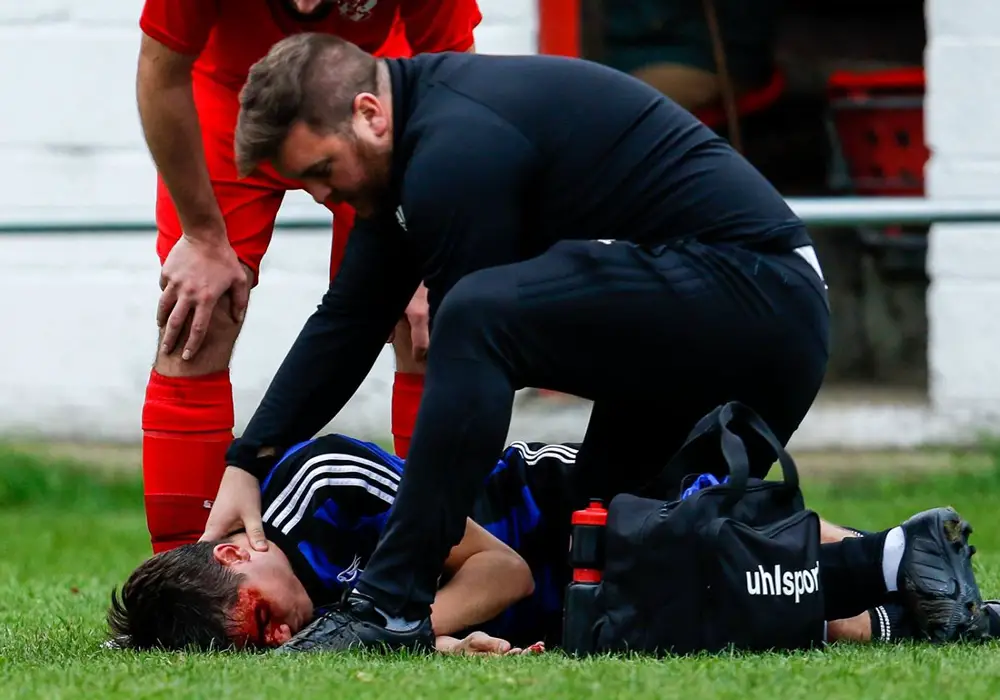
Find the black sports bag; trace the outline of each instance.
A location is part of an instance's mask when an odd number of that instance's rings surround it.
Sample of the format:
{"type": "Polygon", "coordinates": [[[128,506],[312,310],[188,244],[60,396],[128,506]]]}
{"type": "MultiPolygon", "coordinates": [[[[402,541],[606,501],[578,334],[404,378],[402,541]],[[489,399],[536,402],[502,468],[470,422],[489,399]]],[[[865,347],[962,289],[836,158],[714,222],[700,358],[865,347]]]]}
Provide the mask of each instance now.
{"type": "Polygon", "coordinates": [[[683,463],[693,454],[705,454],[705,443],[714,444],[730,470],[723,483],[712,477],[699,479],[716,485],[689,488],[679,499],[670,502],[622,494],[610,501],[606,533],[605,566],[598,601],[599,616],[595,626],[595,650],[682,654],[730,649],[758,651],[808,648],[823,642],[824,606],[819,584],[819,516],[804,507],[795,464],[762,419],[748,407],[735,401],[719,407],[699,422],[663,474],[698,473],[696,465],[683,463]],[[780,462],[784,481],[768,481],[749,476],[752,472],[767,475],[768,465],[750,465],[741,432],[749,431],[765,440],[780,462]]]}

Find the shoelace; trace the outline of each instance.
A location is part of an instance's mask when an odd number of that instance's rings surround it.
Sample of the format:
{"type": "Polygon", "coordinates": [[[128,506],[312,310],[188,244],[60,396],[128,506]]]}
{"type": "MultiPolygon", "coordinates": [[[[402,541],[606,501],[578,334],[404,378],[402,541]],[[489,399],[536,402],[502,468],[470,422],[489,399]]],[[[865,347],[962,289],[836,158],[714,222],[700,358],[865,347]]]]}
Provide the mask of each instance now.
{"type": "Polygon", "coordinates": [[[327,617],[335,613],[341,613],[350,611],[350,606],[348,601],[352,591],[346,587],[342,592],[338,601],[327,606],[322,607],[318,609],[318,617],[327,617]]]}
{"type": "Polygon", "coordinates": [[[336,619],[337,616],[351,611],[349,600],[352,591],[346,588],[343,592],[339,601],[318,610],[318,615],[310,625],[312,629],[304,636],[307,637],[311,636],[315,629],[314,625],[320,620],[329,620],[336,623],[334,633],[339,633],[344,627],[348,626],[349,621],[342,618],[336,619]]]}

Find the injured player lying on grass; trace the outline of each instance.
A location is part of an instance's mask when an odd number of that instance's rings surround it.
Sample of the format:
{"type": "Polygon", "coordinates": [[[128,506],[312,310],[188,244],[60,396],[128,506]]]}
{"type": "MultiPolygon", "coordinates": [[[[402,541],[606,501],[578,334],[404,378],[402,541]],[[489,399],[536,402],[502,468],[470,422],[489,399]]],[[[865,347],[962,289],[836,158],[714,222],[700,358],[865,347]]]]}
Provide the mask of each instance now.
{"type": "MultiPolygon", "coordinates": [[[[339,435],[327,435],[290,448],[262,483],[262,511],[268,551],[255,551],[242,531],[221,541],[192,543],[151,557],[132,573],[119,594],[113,593],[108,620],[116,647],[186,649],[281,647],[348,593],[379,539],[405,464],[375,445],[339,435]]],[[[451,550],[431,613],[438,651],[449,653],[516,653],[559,645],[564,590],[570,574],[567,563],[570,511],[565,494],[572,492],[576,446],[515,443],[508,447],[487,479],[461,542],[451,550]]],[[[916,515],[901,526],[879,533],[862,534],[825,524],[819,576],[828,616],[827,640],[882,641],[923,638],[919,622],[937,594],[914,583],[907,553],[931,523],[943,509],[916,515]],[[904,598],[895,591],[917,587],[917,595],[904,598]]],[[[922,552],[922,556],[946,575],[973,578],[967,555],[957,564],[943,552],[922,552]]],[[[1000,606],[987,604],[992,637],[1000,624],[1000,606]]]]}

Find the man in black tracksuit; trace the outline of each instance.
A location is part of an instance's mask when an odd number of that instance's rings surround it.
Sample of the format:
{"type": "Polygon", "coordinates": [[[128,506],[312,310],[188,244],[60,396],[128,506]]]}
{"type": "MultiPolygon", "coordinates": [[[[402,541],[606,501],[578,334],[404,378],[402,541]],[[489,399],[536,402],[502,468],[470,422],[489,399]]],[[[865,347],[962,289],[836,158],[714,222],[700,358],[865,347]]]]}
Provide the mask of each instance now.
{"type": "Polygon", "coordinates": [[[234,442],[205,536],[220,536],[232,525],[255,531],[260,521],[257,480],[287,447],[312,436],[338,412],[358,388],[421,280],[428,289],[432,327],[425,389],[405,473],[385,529],[346,609],[325,636],[325,648],[373,643],[417,648],[431,643],[428,615],[443,561],[460,537],[478,491],[505,444],[515,390],[528,386],[552,389],[595,401],[577,461],[583,481],[575,502],[637,488],[661,468],[700,417],[722,403],[736,399],[756,409],[784,444],[798,427],[823,381],[828,352],[829,312],[825,285],[807,232],[776,190],[724,141],[671,101],[634,78],[589,62],[551,57],[511,57],[447,54],[381,61],[334,37],[299,35],[280,42],[253,70],[244,89],[235,151],[243,173],[265,160],[303,182],[314,198],[350,202],[360,213],[340,272],[296,341],[242,437],[234,442]]]}

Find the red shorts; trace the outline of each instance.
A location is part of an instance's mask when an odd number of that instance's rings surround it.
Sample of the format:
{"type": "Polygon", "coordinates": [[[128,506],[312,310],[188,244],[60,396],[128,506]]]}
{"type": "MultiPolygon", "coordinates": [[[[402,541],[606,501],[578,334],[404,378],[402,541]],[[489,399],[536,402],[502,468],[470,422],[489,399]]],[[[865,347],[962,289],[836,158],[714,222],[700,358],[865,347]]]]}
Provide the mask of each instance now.
{"type": "MultiPolygon", "coordinates": [[[[301,189],[300,183],[282,178],[269,166],[262,167],[260,172],[243,180],[237,178],[233,149],[234,132],[239,106],[237,93],[228,88],[196,76],[194,88],[196,105],[201,123],[205,157],[214,192],[224,218],[229,240],[237,255],[254,272],[256,285],[260,264],[270,242],[277,213],[285,191],[301,189]]],[[[156,209],[156,219],[158,231],[157,252],[162,264],[182,233],[182,228],[168,191],[162,179],[158,177],[156,209]]],[[[331,206],[334,217],[331,257],[331,279],[339,266],[354,219],[354,210],[346,205],[331,206]]]]}

